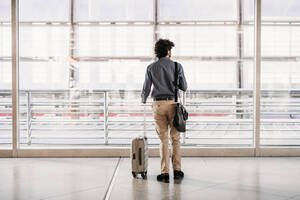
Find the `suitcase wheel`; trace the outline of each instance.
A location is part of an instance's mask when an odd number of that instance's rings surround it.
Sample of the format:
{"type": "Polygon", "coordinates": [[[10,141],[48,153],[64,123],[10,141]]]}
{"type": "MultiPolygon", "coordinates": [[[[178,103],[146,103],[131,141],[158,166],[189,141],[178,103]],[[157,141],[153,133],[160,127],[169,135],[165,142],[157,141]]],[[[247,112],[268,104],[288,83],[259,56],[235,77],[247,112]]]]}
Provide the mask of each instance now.
{"type": "Polygon", "coordinates": [[[132,172],[133,177],[136,178],[137,176],[135,172],[132,172]]]}
{"type": "Polygon", "coordinates": [[[147,172],[142,172],[141,175],[143,179],[146,179],[147,177],[147,172]]]}

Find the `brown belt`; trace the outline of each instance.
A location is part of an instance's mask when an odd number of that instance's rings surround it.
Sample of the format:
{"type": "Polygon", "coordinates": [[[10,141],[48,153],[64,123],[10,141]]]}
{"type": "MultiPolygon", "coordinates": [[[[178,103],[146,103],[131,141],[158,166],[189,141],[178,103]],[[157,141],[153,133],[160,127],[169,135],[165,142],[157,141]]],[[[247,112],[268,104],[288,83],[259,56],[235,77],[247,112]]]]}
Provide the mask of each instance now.
{"type": "Polygon", "coordinates": [[[154,97],[154,101],[158,101],[169,100],[174,100],[174,97],[154,97]]]}

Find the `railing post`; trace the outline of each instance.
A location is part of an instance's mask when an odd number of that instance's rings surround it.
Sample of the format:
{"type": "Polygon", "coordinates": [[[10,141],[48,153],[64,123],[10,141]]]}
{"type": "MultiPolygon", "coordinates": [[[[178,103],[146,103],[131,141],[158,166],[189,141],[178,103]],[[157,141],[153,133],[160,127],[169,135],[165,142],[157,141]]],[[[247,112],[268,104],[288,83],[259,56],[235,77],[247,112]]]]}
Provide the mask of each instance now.
{"type": "Polygon", "coordinates": [[[233,107],[231,108],[233,108],[231,112],[233,113],[232,118],[235,119],[239,119],[238,113],[239,115],[239,109],[237,101],[237,96],[236,95],[232,95],[232,103],[233,107]]]}
{"type": "Polygon", "coordinates": [[[104,141],[105,139],[105,144],[108,144],[108,91],[105,91],[104,94],[104,132],[105,136],[104,141]]]}
{"type": "Polygon", "coordinates": [[[27,144],[30,145],[31,145],[31,93],[29,90],[27,93],[26,91],[27,99],[27,139],[28,137],[27,144]]]}

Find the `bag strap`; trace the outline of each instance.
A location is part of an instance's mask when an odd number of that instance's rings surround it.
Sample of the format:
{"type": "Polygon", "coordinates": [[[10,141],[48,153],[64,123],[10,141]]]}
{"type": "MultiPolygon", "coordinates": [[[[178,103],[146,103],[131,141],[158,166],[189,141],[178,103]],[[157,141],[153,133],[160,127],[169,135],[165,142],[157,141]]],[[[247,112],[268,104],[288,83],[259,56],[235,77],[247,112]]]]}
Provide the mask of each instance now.
{"type": "Polygon", "coordinates": [[[174,75],[175,79],[174,77],[175,91],[175,102],[178,102],[178,81],[179,83],[178,76],[178,64],[179,63],[175,62],[175,77],[174,75]]]}

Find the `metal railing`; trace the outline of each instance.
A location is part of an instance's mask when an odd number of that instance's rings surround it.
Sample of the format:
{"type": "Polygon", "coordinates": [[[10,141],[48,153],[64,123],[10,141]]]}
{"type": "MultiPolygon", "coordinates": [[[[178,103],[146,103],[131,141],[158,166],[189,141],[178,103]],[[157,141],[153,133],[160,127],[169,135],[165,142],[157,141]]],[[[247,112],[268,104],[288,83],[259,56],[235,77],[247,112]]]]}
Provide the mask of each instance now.
{"type": "MultiPolygon", "coordinates": [[[[21,90],[20,95],[20,142],[29,145],[37,143],[49,143],[62,144],[66,143],[103,144],[128,144],[131,138],[143,132],[143,108],[140,102],[140,90],[29,90],[21,90]]],[[[191,90],[182,95],[182,101],[188,109],[190,118],[187,125],[187,132],[182,135],[182,144],[213,144],[217,145],[232,144],[238,144],[251,145],[253,140],[253,99],[251,90],[191,90]]],[[[296,133],[300,131],[300,116],[298,107],[300,106],[299,94],[297,90],[291,91],[281,90],[271,91],[262,91],[262,135],[269,139],[280,138],[272,132],[288,132],[282,138],[299,139],[296,133]]],[[[8,134],[0,134],[0,138],[9,138],[11,129],[11,96],[10,91],[0,91],[0,131],[8,134]]],[[[155,131],[150,98],[146,110],[146,127],[149,139],[154,144],[158,142],[155,131]]]]}

